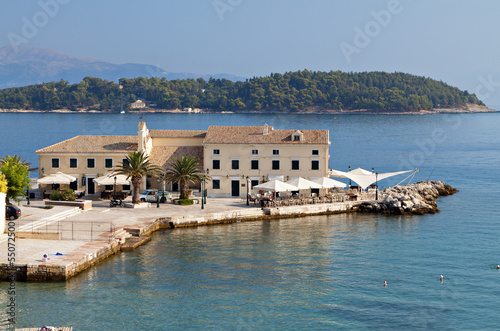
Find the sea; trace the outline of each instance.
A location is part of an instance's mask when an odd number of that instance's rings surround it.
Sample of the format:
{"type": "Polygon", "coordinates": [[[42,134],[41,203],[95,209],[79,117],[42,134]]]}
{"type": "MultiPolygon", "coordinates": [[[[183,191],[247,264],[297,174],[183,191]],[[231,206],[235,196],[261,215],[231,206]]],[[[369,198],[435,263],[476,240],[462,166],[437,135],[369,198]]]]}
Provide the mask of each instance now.
{"type": "MultiPolygon", "coordinates": [[[[75,330],[358,330],[500,330],[500,270],[495,269],[500,262],[500,113],[413,115],[323,114],[200,114],[0,113],[0,156],[17,154],[37,166],[36,150],[78,135],[136,135],[139,121],[145,121],[149,129],[190,129],[205,130],[211,125],[270,125],[277,129],[328,129],[330,134],[330,168],[345,171],[359,167],[380,173],[419,168],[414,177],[405,179],[405,175],[379,181],[382,188],[430,179],[443,181],[458,189],[458,194],[437,199],[440,213],[421,216],[396,216],[349,214],[249,222],[158,231],[150,242],[134,251],[118,253],[66,282],[48,283],[16,283],[17,327],[73,326],[75,330]]],[[[8,283],[0,284],[0,301],[6,311],[8,283]]]]}

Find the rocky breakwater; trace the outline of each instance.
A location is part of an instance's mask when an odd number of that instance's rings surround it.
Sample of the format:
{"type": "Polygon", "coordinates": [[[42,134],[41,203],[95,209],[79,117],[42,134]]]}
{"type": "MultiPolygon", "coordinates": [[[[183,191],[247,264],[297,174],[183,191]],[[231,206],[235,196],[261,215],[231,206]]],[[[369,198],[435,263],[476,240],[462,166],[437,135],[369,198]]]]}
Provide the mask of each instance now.
{"type": "Polygon", "coordinates": [[[372,213],[395,214],[399,215],[404,214],[411,214],[422,215],[428,213],[433,214],[439,212],[435,201],[438,197],[451,195],[459,191],[441,181],[424,181],[415,184],[411,184],[403,186],[396,186],[379,192],[379,200],[375,201],[365,202],[360,205],[357,212],[372,213]]]}

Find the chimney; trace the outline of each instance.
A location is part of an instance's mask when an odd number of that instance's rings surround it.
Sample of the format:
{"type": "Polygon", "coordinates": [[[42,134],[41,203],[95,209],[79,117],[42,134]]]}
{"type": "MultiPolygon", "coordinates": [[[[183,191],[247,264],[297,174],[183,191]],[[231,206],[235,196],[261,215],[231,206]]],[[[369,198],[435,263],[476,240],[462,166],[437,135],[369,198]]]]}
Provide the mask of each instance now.
{"type": "Polygon", "coordinates": [[[271,132],[273,128],[270,126],[266,124],[264,124],[262,128],[263,128],[263,135],[268,135],[269,133],[270,130],[271,132]]]}

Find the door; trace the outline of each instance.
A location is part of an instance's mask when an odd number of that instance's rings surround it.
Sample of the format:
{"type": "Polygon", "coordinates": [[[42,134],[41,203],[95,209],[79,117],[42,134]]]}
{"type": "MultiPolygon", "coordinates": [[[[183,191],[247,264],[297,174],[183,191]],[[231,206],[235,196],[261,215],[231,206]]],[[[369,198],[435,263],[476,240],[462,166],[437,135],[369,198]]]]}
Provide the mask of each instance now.
{"type": "Polygon", "coordinates": [[[87,178],[87,186],[88,194],[95,194],[95,189],[94,178],[87,178]]]}
{"type": "Polygon", "coordinates": [[[240,181],[238,180],[231,180],[231,196],[234,197],[239,197],[240,195],[240,181]]]}

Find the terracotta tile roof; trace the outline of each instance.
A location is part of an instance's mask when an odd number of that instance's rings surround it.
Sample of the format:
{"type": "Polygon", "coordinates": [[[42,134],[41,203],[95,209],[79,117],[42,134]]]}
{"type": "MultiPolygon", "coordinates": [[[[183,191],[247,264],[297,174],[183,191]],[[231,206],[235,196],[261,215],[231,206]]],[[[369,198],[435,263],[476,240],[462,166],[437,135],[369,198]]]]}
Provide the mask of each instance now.
{"type": "Polygon", "coordinates": [[[42,153],[80,153],[84,154],[89,153],[101,153],[124,152],[136,151],[138,147],[138,136],[104,136],[84,135],[80,135],[36,151],[37,154],[42,153]]]}
{"type": "Polygon", "coordinates": [[[179,147],[163,146],[155,146],[152,150],[149,158],[153,164],[159,165],[165,169],[169,167],[173,157],[179,159],[183,156],[188,157],[192,156],[196,158],[200,165],[200,171],[203,166],[203,146],[183,146],[179,147]]]}
{"type": "Polygon", "coordinates": [[[208,131],[196,130],[149,130],[149,133],[150,137],[155,138],[204,138],[207,132],[208,131]]]}
{"type": "Polygon", "coordinates": [[[270,127],[267,135],[263,135],[263,126],[210,126],[204,141],[204,144],[329,144],[329,130],[300,130],[303,135],[303,139],[300,141],[292,141],[292,134],[298,130],[275,130],[270,127]]]}

